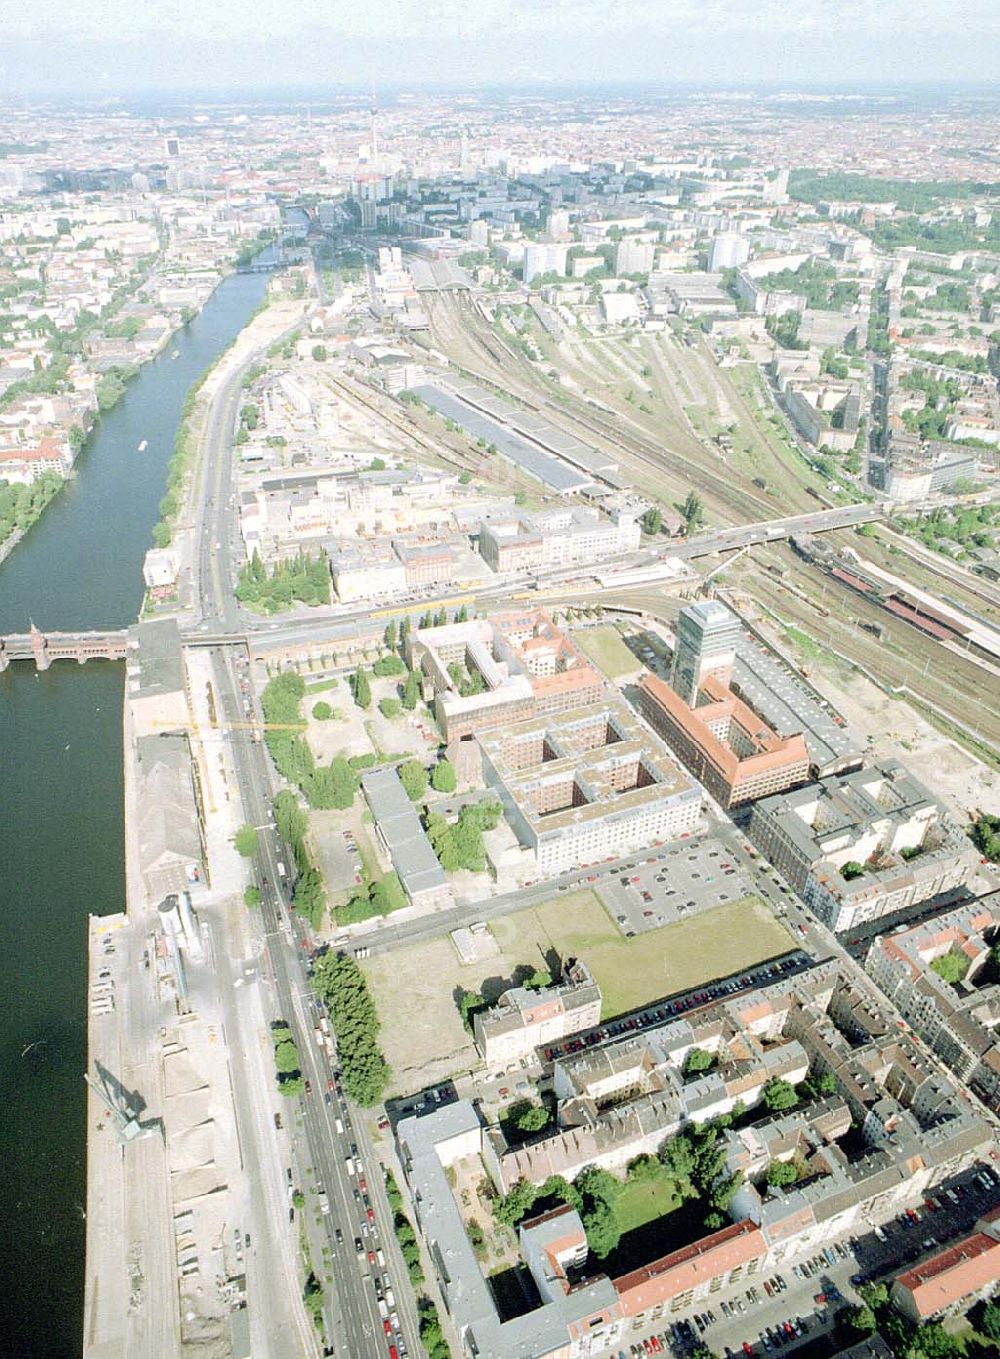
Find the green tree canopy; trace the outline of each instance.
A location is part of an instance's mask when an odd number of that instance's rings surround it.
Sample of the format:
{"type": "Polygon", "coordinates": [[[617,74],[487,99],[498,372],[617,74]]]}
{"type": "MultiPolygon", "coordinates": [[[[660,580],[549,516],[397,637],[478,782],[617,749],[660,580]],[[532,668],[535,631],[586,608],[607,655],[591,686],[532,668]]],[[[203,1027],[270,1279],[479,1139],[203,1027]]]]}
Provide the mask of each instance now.
{"type": "Polygon", "coordinates": [[[259,841],[258,832],[253,826],[243,825],[235,832],[234,843],[238,853],[243,857],[250,858],[256,853],[259,841]]]}
{"type": "Polygon", "coordinates": [[[441,793],[449,794],[455,791],[457,784],[457,779],[454,765],[447,759],[441,759],[434,767],[431,777],[431,784],[434,790],[441,793]]]}
{"type": "Polygon", "coordinates": [[[428,777],[426,769],[418,759],[409,759],[399,766],[398,772],[401,783],[411,801],[418,801],[425,795],[428,784],[428,777]]]}

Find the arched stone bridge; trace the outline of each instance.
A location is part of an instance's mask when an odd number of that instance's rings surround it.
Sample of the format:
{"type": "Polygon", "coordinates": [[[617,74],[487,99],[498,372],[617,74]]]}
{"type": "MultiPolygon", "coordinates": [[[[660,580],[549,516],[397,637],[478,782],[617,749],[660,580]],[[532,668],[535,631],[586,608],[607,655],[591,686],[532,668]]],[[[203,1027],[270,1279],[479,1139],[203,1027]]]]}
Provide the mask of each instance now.
{"type": "Polygon", "coordinates": [[[125,658],[127,647],[127,633],[126,629],[76,632],[43,632],[34,626],[26,634],[11,634],[0,636],[0,672],[4,671],[12,660],[33,660],[38,670],[46,670],[54,660],[74,660],[81,664],[90,659],[120,660],[125,658]]]}

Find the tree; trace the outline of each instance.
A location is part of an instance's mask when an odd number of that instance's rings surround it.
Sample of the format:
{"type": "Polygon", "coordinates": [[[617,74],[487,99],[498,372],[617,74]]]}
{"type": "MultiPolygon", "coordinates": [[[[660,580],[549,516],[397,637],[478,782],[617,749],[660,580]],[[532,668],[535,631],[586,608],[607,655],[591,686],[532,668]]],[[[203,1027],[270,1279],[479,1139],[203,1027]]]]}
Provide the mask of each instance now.
{"type": "Polygon", "coordinates": [[[402,687],[401,700],[403,708],[411,711],[416,708],[417,703],[421,695],[421,685],[417,671],[411,671],[402,687]]]}
{"type": "Polygon", "coordinates": [[[589,1205],[585,1204],[584,1210],[581,1216],[589,1247],[598,1259],[603,1259],[613,1251],[619,1244],[621,1232],[612,1204],[602,1199],[594,1199],[589,1205]]]}
{"type": "Polygon", "coordinates": [[[370,683],[367,672],[363,667],[359,666],[352,679],[352,692],[356,706],[365,709],[369,708],[371,703],[371,694],[370,683]]]}
{"type": "Polygon", "coordinates": [[[379,701],[379,709],[383,716],[389,719],[395,718],[400,714],[402,706],[400,699],[392,697],[386,697],[379,701]]]}
{"type": "Polygon", "coordinates": [[[447,794],[453,793],[457,786],[457,778],[454,766],[447,758],[440,760],[433,770],[431,777],[431,785],[435,791],[447,794]]]}
{"type": "Polygon", "coordinates": [[[712,1054],[694,1046],[688,1052],[684,1062],[683,1071],[685,1076],[706,1071],[713,1065],[714,1059],[712,1054]]]}
{"type": "Polygon", "coordinates": [[[381,677],[397,676],[406,672],[406,666],[402,659],[393,652],[378,659],[372,667],[374,675],[381,677]]]}
{"type": "Polygon", "coordinates": [[[767,1181],[769,1185],[780,1187],[786,1187],[795,1183],[799,1177],[795,1166],[790,1162],[773,1161],[768,1165],[767,1176],[767,1181]]]}
{"type": "Polygon", "coordinates": [[[701,524],[703,519],[703,506],[700,497],[692,490],[688,494],[681,508],[681,513],[686,525],[685,531],[687,536],[693,534],[701,524]]]}
{"type": "Polygon", "coordinates": [[[295,1041],[288,1039],[277,1043],[274,1049],[275,1064],[278,1072],[284,1075],[300,1071],[300,1060],[295,1041]]]}
{"type": "Polygon", "coordinates": [[[293,892],[292,904],[294,909],[305,917],[314,929],[318,929],[326,910],[326,896],[322,876],[317,868],[310,866],[297,878],[293,892]]]}
{"type": "Polygon", "coordinates": [[[524,1218],[534,1205],[537,1195],[536,1186],[522,1178],[513,1185],[505,1197],[495,1205],[494,1214],[499,1224],[514,1227],[524,1218]]]}
{"type": "Polygon", "coordinates": [[[378,1103],[391,1073],[377,1044],[379,1020],[363,973],[353,958],[328,952],[319,959],[314,969],[313,986],[326,1002],[336,1037],[345,1090],[351,1098],[364,1105],[378,1103]]]}
{"type": "Polygon", "coordinates": [[[428,782],[427,770],[418,759],[409,759],[399,767],[398,772],[402,784],[411,801],[419,801],[426,793],[428,782]]]}
{"type": "Polygon", "coordinates": [[[330,705],[325,701],[321,700],[314,704],[312,710],[312,715],[316,721],[326,721],[331,719],[333,715],[333,711],[330,705]]]}
{"type": "Polygon", "coordinates": [[[397,624],[393,618],[387,625],[384,631],[384,642],[388,650],[394,651],[397,644],[397,624]]]}
{"type": "Polygon", "coordinates": [[[285,789],[278,793],[274,804],[275,820],[279,833],[284,841],[293,847],[303,838],[308,827],[308,817],[299,804],[295,795],[291,790],[285,789]]]}
{"type": "Polygon", "coordinates": [[[876,1327],[876,1318],[874,1312],[867,1304],[845,1309],[838,1318],[846,1329],[856,1335],[869,1335],[873,1333],[876,1327]]]}
{"type": "Polygon", "coordinates": [[[995,1341],[1000,1341],[1000,1305],[992,1301],[986,1303],[982,1309],[978,1325],[978,1330],[995,1341]]]}
{"type": "Polygon", "coordinates": [[[325,362],[327,358],[327,351],[325,346],[321,344],[317,344],[312,347],[311,354],[313,359],[317,362],[325,362]]]}
{"type": "Polygon", "coordinates": [[[480,992],[463,990],[458,1001],[458,1006],[464,1025],[469,1032],[473,1032],[473,1023],[475,1014],[490,1007],[480,992]]]}
{"type": "Polygon", "coordinates": [[[550,1116],[548,1110],[542,1105],[531,1104],[518,1115],[516,1122],[518,1130],[528,1133],[538,1132],[550,1122],[550,1116]]]}
{"type": "Polygon", "coordinates": [[[865,870],[863,865],[856,861],[846,861],[842,866],[840,871],[843,878],[847,881],[857,878],[863,875],[865,870]]]}
{"type": "Polygon", "coordinates": [[[261,902],[261,892],[259,887],[251,884],[246,887],[244,894],[244,899],[245,905],[249,908],[255,908],[260,906],[261,902]]]}
{"type": "Polygon", "coordinates": [[[762,1091],[762,1102],[770,1112],[781,1112],[795,1107],[798,1103],[798,1096],[790,1083],[781,1078],[773,1078],[767,1082],[762,1091]]]}
{"type": "Polygon", "coordinates": [[[329,766],[316,769],[304,780],[304,787],[311,805],[319,809],[346,809],[352,805],[360,785],[358,775],[350,763],[338,755],[331,762],[329,766]]]}
{"type": "Polygon", "coordinates": [[[653,506],[645,512],[641,520],[641,525],[644,532],[649,535],[656,535],[660,533],[662,529],[663,519],[662,512],[659,507],[653,506]]]}
{"type": "Polygon", "coordinates": [[[243,857],[250,858],[256,853],[258,846],[258,832],[253,826],[243,825],[235,832],[234,843],[238,853],[243,857]]]}

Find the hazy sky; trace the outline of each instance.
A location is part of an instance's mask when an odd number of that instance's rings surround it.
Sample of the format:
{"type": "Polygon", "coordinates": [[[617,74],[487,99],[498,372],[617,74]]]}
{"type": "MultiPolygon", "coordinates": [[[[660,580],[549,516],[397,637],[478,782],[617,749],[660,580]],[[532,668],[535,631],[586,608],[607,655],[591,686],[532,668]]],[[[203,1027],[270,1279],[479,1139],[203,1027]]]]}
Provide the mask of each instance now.
{"type": "Polygon", "coordinates": [[[278,86],[386,86],[539,84],[816,82],[828,86],[841,84],[986,83],[1000,70],[1000,3],[996,0],[0,0],[0,89],[16,95],[37,92],[111,94],[180,89],[255,92],[278,86]]]}

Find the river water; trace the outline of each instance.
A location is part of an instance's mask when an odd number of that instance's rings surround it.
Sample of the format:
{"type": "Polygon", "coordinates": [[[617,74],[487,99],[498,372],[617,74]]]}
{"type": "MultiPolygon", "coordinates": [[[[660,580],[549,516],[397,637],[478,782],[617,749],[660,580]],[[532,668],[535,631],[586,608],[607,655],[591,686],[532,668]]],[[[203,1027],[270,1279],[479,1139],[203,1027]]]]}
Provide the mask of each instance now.
{"type": "MultiPolygon", "coordinates": [[[[85,1173],[86,955],[87,915],[123,909],[122,718],[123,666],[93,660],[82,666],[61,661],[39,676],[29,664],[13,664],[0,678],[0,985],[5,1011],[0,1036],[0,1354],[11,1359],[74,1359],[82,1353],[85,1173]]],[[[265,294],[266,275],[233,275],[222,283],[201,313],[129,386],[123,401],[102,419],[77,463],[77,474],[0,568],[0,633],[25,631],[32,620],[43,630],[125,626],[134,621],[142,599],[141,564],[165,489],[166,468],[188,388],[238,334],[265,294]]]]}

